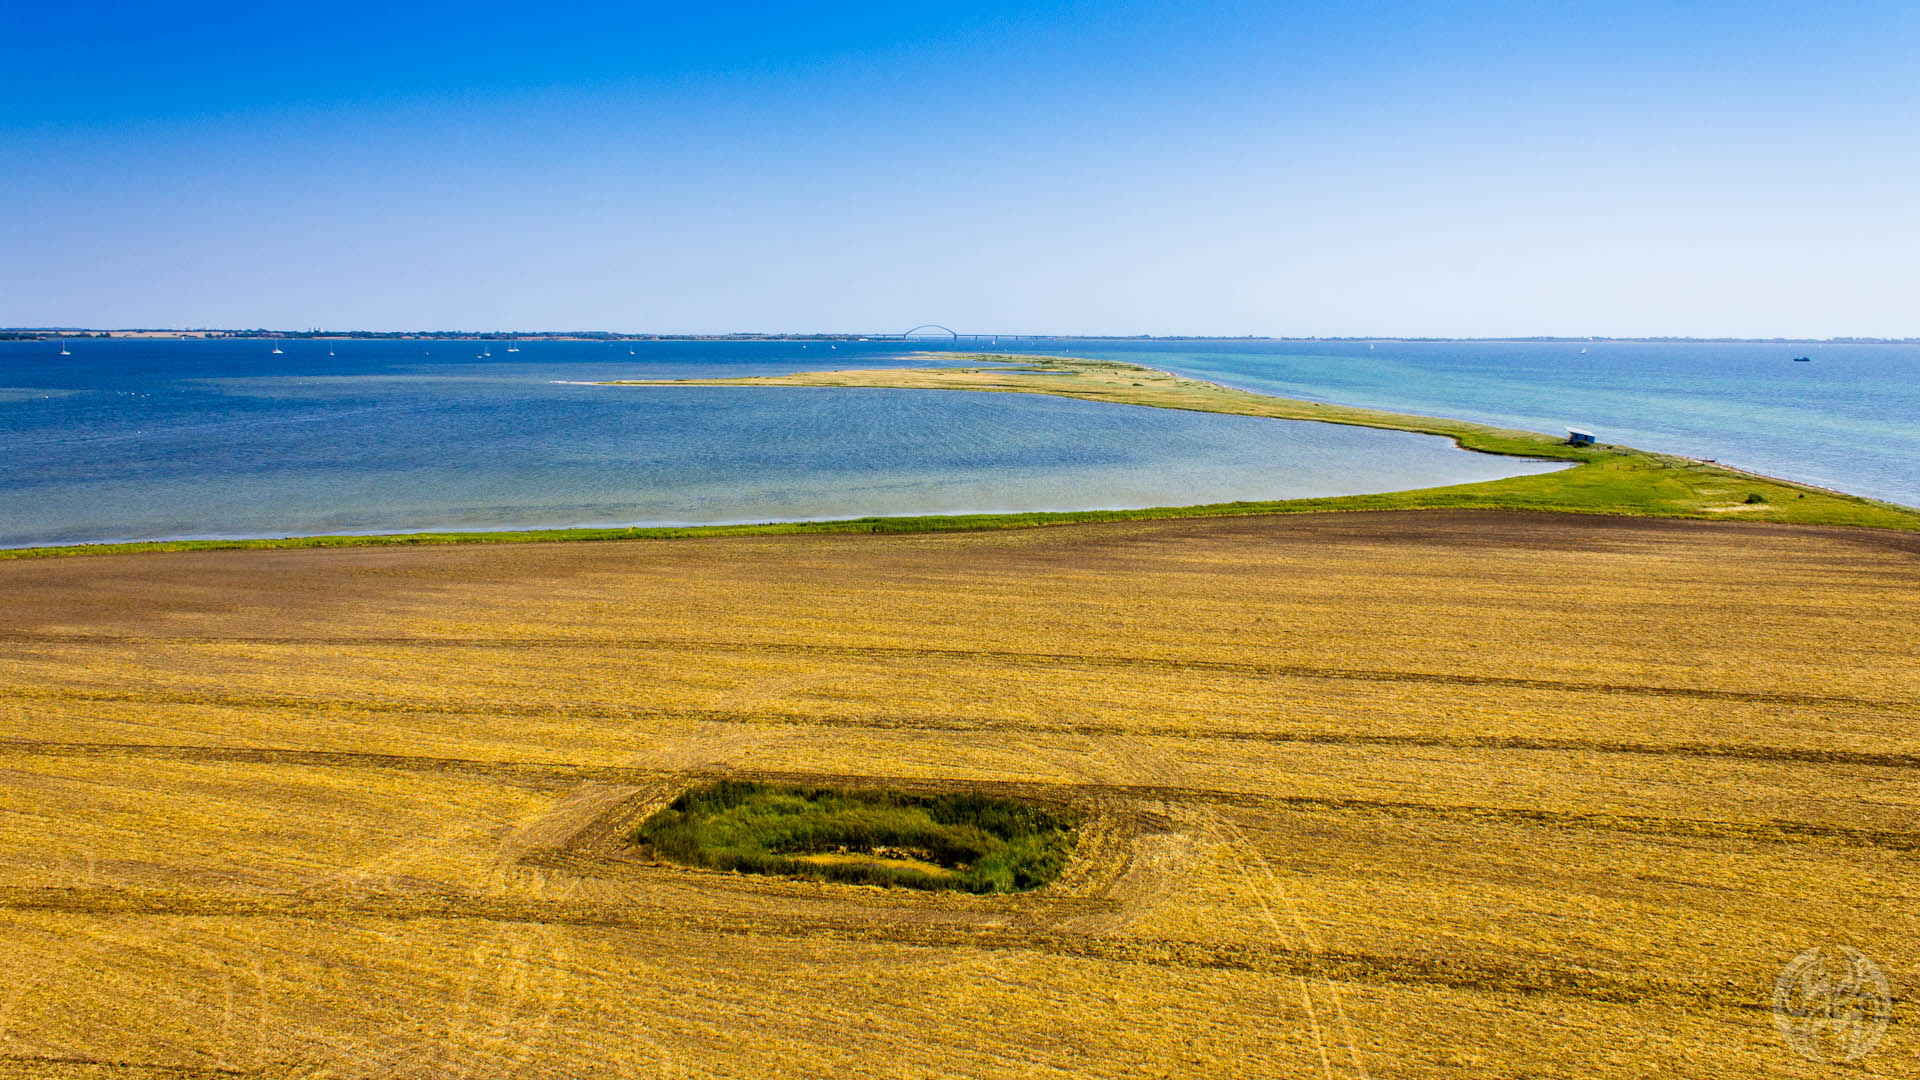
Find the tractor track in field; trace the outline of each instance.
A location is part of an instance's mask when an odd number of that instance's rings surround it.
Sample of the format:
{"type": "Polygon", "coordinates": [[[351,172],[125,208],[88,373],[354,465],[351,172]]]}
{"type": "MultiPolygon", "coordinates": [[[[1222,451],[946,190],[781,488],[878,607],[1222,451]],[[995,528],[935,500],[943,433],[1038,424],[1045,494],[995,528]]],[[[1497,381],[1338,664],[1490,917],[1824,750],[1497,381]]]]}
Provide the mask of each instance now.
{"type": "Polygon", "coordinates": [[[830,645],[787,642],[699,639],[528,637],[468,638],[376,635],[288,637],[55,634],[0,634],[0,646],[184,646],[468,649],[777,654],[869,660],[905,660],[1101,670],[1134,669],[1217,673],[1256,677],[1465,686],[1819,707],[1846,707],[1911,714],[1920,713],[1920,701],[1895,701],[1846,695],[1817,695],[1449,673],[1237,662],[1194,658],[1082,654],[869,645],[830,645]]]}
{"type": "Polygon", "coordinates": [[[1387,984],[1518,995],[1567,997],[1630,1004],[1665,1002],[1692,1008],[1764,1010],[1748,986],[1731,981],[1677,982],[1541,964],[1508,964],[1473,958],[1365,954],[1299,949],[1262,942],[1206,942],[1167,938],[1090,935],[1004,925],[876,919],[866,910],[840,914],[730,913],[676,907],[517,900],[447,894],[388,894],[318,899],[280,894],[198,893],[106,888],[0,887],[0,910],[84,915],[186,918],[509,922],[626,931],[643,934],[688,933],[940,949],[1030,952],[1083,960],[1172,968],[1301,976],[1344,983],[1387,984]]]}
{"type": "Polygon", "coordinates": [[[528,706],[491,702],[457,704],[389,699],[344,699],[290,695],[246,695],[8,687],[0,690],[0,700],[117,704],[190,705],[238,709],[269,709],[397,715],[481,716],[560,720],[646,721],[940,733],[998,733],[1046,736],[1105,736],[1225,741],[1270,744],[1623,754],[1654,757],[1685,757],[1908,769],[1920,769],[1920,754],[1718,743],[1648,743],[1590,739],[1424,734],[1368,734],[1336,731],[1260,730],[1198,727],[1191,725],[1115,724],[1067,721],[1040,723],[985,717],[814,713],[687,708],[624,708],[601,706],[528,706]]]}
{"type": "Polygon", "coordinates": [[[133,1076],[195,1078],[252,1076],[257,1072],[221,1067],[123,1061],[78,1056],[0,1053],[0,1078],[12,1075],[32,1075],[46,1069],[104,1071],[121,1073],[133,1076]],[[34,1071],[16,1073],[14,1069],[34,1071]]]}
{"type": "Polygon", "coordinates": [[[1505,824],[1670,837],[1723,838],[1765,843],[1821,843],[1920,852],[1920,832],[1859,828],[1790,821],[1735,821],[1622,814],[1589,814],[1539,809],[1262,793],[1148,784],[1088,784],[961,778],[898,777],[756,769],[712,770],[666,770],[561,762],[493,760],[282,748],[0,740],[0,754],[79,758],[129,757],[156,760],[334,768],[372,768],[431,774],[485,776],[507,781],[558,786],[588,782],[647,785],[678,779],[688,783],[725,776],[778,783],[887,787],[928,791],[988,791],[1016,797],[1058,802],[1145,804],[1168,803],[1310,813],[1351,813],[1431,820],[1505,824]]]}

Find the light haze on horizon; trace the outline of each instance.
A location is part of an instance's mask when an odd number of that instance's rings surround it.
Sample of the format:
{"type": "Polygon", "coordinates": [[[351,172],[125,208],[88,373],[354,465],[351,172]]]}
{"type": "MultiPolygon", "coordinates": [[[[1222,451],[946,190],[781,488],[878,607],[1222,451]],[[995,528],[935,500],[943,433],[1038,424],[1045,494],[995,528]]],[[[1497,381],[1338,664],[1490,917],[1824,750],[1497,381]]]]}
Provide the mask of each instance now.
{"type": "Polygon", "coordinates": [[[1920,8],[1910,3],[1480,4],[1026,3],[736,6],[455,4],[294,6],[121,4],[106,12],[32,0],[9,10],[17,47],[0,73],[0,325],[653,330],[894,330],[932,319],[964,330],[1118,334],[1920,336],[1911,289],[1920,236],[1920,8]]]}

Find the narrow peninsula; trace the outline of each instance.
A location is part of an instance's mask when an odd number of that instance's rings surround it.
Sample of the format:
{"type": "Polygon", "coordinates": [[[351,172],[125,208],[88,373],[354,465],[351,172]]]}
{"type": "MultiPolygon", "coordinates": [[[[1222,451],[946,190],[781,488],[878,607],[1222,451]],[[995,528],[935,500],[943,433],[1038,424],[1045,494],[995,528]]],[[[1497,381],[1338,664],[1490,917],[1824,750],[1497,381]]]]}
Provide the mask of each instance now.
{"type": "Polygon", "coordinates": [[[1529,511],[1920,530],[1920,510],[1695,459],[1603,443],[1576,446],[1557,436],[1457,420],[1264,395],[1140,365],[1083,358],[980,353],[938,354],[957,366],[804,372],[789,375],[669,380],[623,380],[589,384],[608,387],[874,388],[1041,394],[1114,404],[1359,426],[1447,437],[1469,451],[1565,462],[1569,468],[1503,479],[1388,493],[1129,509],[882,517],[736,525],[488,530],[87,544],[0,550],[0,560],[185,550],[341,547],[689,538],[703,536],[976,531],[1092,522],[1320,512],[1446,509],[1529,511]]]}

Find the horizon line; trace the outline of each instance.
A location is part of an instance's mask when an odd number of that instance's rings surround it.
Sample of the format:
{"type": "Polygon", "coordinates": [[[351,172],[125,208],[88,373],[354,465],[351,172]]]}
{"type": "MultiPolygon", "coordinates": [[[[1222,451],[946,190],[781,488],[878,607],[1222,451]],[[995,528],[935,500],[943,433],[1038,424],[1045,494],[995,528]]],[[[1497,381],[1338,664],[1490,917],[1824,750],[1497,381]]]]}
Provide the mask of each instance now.
{"type": "Polygon", "coordinates": [[[1844,335],[1810,336],[1667,335],[1567,335],[1545,334],[1487,335],[1324,335],[1168,333],[1104,333],[1020,331],[959,331],[952,337],[927,336],[907,337],[900,330],[764,330],[684,331],[580,329],[302,329],[182,327],[0,326],[0,334],[35,335],[201,335],[243,339],[274,337],[305,339],[327,338],[558,339],[576,338],[618,340],[800,340],[804,339],[873,340],[934,343],[989,338],[1037,341],[1044,340],[1176,340],[1338,342],[1377,342],[1702,343],[1920,344],[1920,336],[1844,335]]]}

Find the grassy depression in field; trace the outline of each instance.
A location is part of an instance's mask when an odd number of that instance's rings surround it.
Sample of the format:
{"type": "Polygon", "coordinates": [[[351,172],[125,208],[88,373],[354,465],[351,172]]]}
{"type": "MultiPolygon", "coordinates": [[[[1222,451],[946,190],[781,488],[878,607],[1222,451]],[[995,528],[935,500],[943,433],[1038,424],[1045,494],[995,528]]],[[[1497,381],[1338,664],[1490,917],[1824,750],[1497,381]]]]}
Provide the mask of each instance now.
{"type": "Polygon", "coordinates": [[[741,781],[722,781],[685,793],[645,823],[634,836],[662,857],[685,864],[717,869],[864,884],[982,893],[1028,891],[1057,878],[1071,849],[1073,818],[1021,801],[974,794],[920,795],[888,790],[783,786],[741,781]]]}

